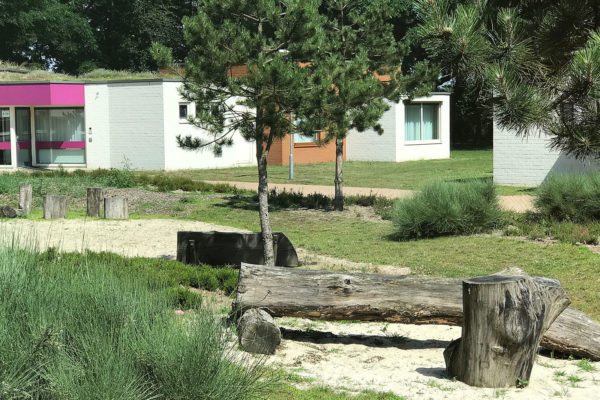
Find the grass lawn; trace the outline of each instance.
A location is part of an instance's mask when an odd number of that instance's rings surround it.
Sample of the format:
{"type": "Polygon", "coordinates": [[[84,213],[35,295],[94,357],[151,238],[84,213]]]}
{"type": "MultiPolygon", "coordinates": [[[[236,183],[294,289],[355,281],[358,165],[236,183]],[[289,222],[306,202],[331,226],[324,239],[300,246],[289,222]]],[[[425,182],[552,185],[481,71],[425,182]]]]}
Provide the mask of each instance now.
{"type": "MultiPolygon", "coordinates": [[[[492,158],[492,150],[456,150],[451,152],[451,158],[442,160],[411,161],[399,163],[391,162],[344,162],[344,185],[358,187],[370,187],[400,189],[418,189],[425,181],[433,179],[442,179],[448,181],[460,181],[474,179],[491,178],[493,173],[492,158]]],[[[335,163],[321,163],[298,165],[294,167],[295,180],[289,180],[289,166],[268,166],[269,182],[276,183],[310,184],[319,185],[333,185],[335,163]]],[[[257,182],[257,167],[237,167],[237,168],[193,170],[166,172],[166,176],[178,176],[187,177],[199,180],[209,180],[257,182]]],[[[500,187],[499,194],[518,194],[531,193],[531,189],[508,187],[500,187]]]]}
{"type": "MultiPolygon", "coordinates": [[[[503,237],[475,236],[446,237],[406,242],[399,242],[388,239],[394,230],[390,223],[370,222],[355,218],[348,218],[332,212],[313,211],[305,212],[280,210],[271,212],[272,229],[285,232],[296,246],[319,253],[358,262],[410,267],[414,273],[432,276],[461,277],[483,275],[500,271],[508,266],[518,266],[533,275],[558,279],[566,289],[575,307],[600,320],[600,255],[593,253],[587,248],[566,244],[542,245],[503,237]]],[[[186,213],[189,218],[251,230],[259,230],[259,220],[253,205],[242,200],[233,202],[221,199],[197,199],[186,213]]]]}

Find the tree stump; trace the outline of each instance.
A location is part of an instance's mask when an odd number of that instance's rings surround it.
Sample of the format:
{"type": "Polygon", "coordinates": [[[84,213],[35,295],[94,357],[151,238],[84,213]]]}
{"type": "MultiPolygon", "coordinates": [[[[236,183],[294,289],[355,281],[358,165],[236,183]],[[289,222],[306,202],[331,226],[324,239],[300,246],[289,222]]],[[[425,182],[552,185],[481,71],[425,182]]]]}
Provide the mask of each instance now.
{"type": "Polygon", "coordinates": [[[276,349],[281,341],[281,333],[273,318],[265,311],[260,309],[250,309],[245,312],[239,320],[237,328],[239,343],[244,350],[251,353],[264,354],[274,354],[276,349]]]}
{"type": "Polygon", "coordinates": [[[126,198],[116,197],[108,197],[104,199],[104,211],[105,219],[128,219],[128,204],[126,198]]]}
{"type": "Polygon", "coordinates": [[[102,217],[103,192],[101,187],[91,187],[87,189],[87,217],[102,217]]]}
{"type": "Polygon", "coordinates": [[[526,385],[530,377],[536,352],[542,336],[556,318],[568,305],[569,301],[563,289],[559,286],[549,289],[540,285],[528,276],[512,276],[492,275],[463,280],[463,308],[464,316],[462,337],[452,342],[443,353],[449,375],[472,386],[483,387],[506,387],[518,385],[526,385]]]}
{"type": "Polygon", "coordinates": [[[67,209],[67,197],[63,195],[46,195],[43,199],[43,219],[62,219],[66,217],[67,209]]]}
{"type": "Polygon", "coordinates": [[[19,190],[19,198],[18,207],[21,212],[21,214],[26,215],[31,212],[32,204],[32,184],[21,184],[19,190]]]}

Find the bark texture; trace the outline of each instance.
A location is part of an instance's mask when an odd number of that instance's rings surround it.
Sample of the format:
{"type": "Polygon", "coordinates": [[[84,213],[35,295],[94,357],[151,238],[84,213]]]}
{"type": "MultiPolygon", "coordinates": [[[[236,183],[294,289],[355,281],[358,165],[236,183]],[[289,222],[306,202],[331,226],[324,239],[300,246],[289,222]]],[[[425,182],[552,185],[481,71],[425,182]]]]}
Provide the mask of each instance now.
{"type": "Polygon", "coordinates": [[[47,195],[43,197],[43,219],[62,219],[66,217],[67,209],[67,197],[63,195],[47,195]]]}
{"type": "Polygon", "coordinates": [[[536,283],[531,277],[491,275],[463,280],[463,302],[464,318],[461,338],[452,342],[443,353],[449,375],[472,386],[483,387],[507,387],[524,384],[529,381],[539,343],[543,334],[560,313],[571,303],[561,287],[548,288],[536,283]]]}
{"type": "Polygon", "coordinates": [[[334,206],[336,211],[343,211],[344,207],[343,182],[343,158],[344,140],[336,137],[336,156],[335,177],[334,181],[335,189],[334,206]]]}
{"type": "Polygon", "coordinates": [[[244,313],[238,322],[237,328],[239,344],[245,351],[260,354],[274,354],[281,341],[281,333],[273,318],[266,312],[260,309],[250,309],[244,313]]]}
{"type": "Polygon", "coordinates": [[[267,153],[263,148],[263,143],[261,140],[257,140],[258,183],[259,215],[264,248],[264,263],[268,266],[275,266],[275,258],[273,244],[273,237],[271,229],[268,206],[268,186],[267,163],[267,153]]]}
{"type": "Polygon", "coordinates": [[[108,197],[104,199],[104,209],[105,219],[128,219],[128,204],[126,198],[116,197],[108,197]]]}
{"type": "MultiPolygon", "coordinates": [[[[274,317],[291,316],[310,319],[383,321],[405,323],[461,325],[463,320],[462,279],[452,278],[432,278],[412,276],[398,276],[374,274],[362,274],[275,268],[246,264],[241,265],[238,288],[233,310],[246,310],[250,308],[263,308],[274,317]]],[[[595,360],[600,360],[600,325],[579,311],[568,308],[554,322],[544,336],[541,343],[545,348],[595,360]]],[[[561,290],[558,281],[544,278],[532,278],[548,290],[561,290]]],[[[502,275],[519,275],[524,273],[515,267],[498,273],[502,275]]]]}
{"type": "Polygon", "coordinates": [[[91,187],[87,189],[87,217],[101,217],[102,215],[103,195],[103,191],[101,187],[91,187]]]}
{"type": "Polygon", "coordinates": [[[0,218],[16,218],[18,214],[16,210],[9,206],[4,205],[0,205],[0,218]]]}
{"type": "Polygon", "coordinates": [[[19,198],[18,207],[22,215],[30,214],[32,206],[32,184],[22,184],[19,188],[19,198]]]}

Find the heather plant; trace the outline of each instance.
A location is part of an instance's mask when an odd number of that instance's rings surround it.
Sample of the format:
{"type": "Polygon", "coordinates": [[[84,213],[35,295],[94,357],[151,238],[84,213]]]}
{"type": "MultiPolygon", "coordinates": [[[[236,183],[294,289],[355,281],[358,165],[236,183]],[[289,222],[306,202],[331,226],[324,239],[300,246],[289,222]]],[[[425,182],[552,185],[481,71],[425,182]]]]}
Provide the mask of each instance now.
{"type": "MultiPolygon", "coordinates": [[[[218,399],[244,399],[256,397],[265,386],[259,380],[263,371],[259,362],[233,357],[229,330],[217,316],[203,309],[175,312],[171,282],[149,281],[148,275],[130,270],[124,273],[106,256],[63,256],[55,251],[41,253],[0,244],[0,382],[0,397],[14,399],[69,399],[84,398],[143,399],[158,398],[181,399],[197,398],[218,399]]],[[[182,293],[176,288],[175,299],[182,293]]]]}

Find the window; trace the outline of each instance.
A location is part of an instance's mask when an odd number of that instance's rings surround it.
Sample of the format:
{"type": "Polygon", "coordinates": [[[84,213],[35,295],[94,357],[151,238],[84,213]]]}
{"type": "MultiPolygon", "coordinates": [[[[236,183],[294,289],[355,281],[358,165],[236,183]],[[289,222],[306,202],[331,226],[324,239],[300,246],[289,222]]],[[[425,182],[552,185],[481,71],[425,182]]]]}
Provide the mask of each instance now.
{"type": "Polygon", "coordinates": [[[62,108],[58,109],[44,108],[35,109],[34,115],[35,121],[35,139],[38,164],[85,164],[85,143],[84,108],[62,108]]]}
{"type": "Polygon", "coordinates": [[[12,161],[11,156],[11,148],[10,125],[10,113],[9,109],[2,108],[0,111],[0,165],[11,165],[12,161]]]}
{"type": "Polygon", "coordinates": [[[187,121],[188,115],[188,104],[179,104],[179,116],[180,120],[184,120],[187,121]]]}
{"type": "MultiPolygon", "coordinates": [[[[311,135],[305,135],[301,133],[294,133],[294,137],[293,139],[295,144],[299,144],[316,143],[319,139],[319,133],[320,132],[316,131],[311,135]]],[[[294,117],[294,125],[296,125],[302,121],[302,119],[298,117],[294,117]]]]}
{"type": "Polygon", "coordinates": [[[438,115],[439,105],[435,103],[412,103],[408,104],[405,104],[405,141],[422,141],[439,140],[439,130],[438,115]]]}

